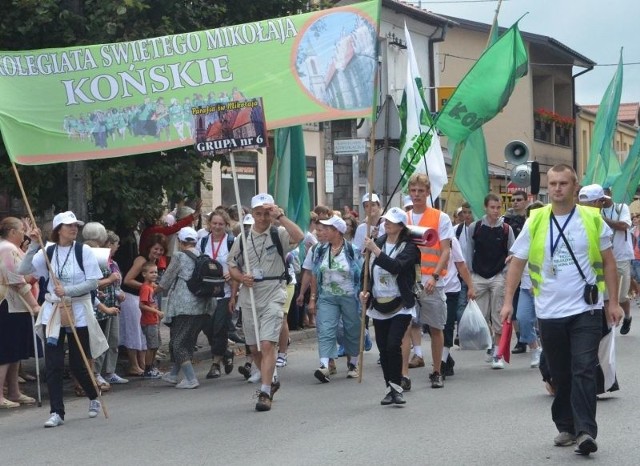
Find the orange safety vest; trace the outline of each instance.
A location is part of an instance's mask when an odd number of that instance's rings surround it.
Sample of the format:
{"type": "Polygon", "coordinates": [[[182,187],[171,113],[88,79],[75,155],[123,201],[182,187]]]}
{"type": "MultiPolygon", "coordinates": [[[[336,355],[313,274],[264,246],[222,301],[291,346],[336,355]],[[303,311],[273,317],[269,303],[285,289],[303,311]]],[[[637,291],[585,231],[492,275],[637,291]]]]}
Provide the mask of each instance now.
{"type": "MultiPolygon", "coordinates": [[[[420,271],[423,276],[432,275],[438,263],[442,253],[440,244],[440,240],[436,244],[431,247],[422,246],[418,246],[421,253],[421,264],[420,271]]],[[[440,212],[438,209],[427,207],[418,225],[419,226],[435,229],[437,232],[439,229],[440,212]]],[[[446,263],[444,268],[440,271],[439,275],[443,277],[447,275],[446,263]]],[[[413,209],[408,214],[408,225],[412,224],[412,217],[413,209]]]]}

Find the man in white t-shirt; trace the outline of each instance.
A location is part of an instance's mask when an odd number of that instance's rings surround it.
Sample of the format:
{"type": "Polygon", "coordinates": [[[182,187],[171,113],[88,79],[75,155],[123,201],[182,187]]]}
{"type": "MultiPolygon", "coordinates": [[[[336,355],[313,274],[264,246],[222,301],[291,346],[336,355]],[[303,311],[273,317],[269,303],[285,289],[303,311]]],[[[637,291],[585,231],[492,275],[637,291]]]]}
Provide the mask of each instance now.
{"type": "Polygon", "coordinates": [[[379,237],[383,235],[385,231],[383,225],[384,219],[381,219],[382,211],[379,196],[375,193],[366,193],[362,198],[362,204],[365,211],[365,221],[358,226],[355,232],[352,243],[354,247],[360,251],[363,251],[364,243],[365,236],[372,236],[379,237]],[[369,235],[367,235],[367,225],[371,225],[369,235]]]}
{"type": "MultiPolygon", "coordinates": [[[[631,323],[630,306],[628,295],[630,286],[631,274],[631,261],[635,258],[633,250],[632,234],[630,230],[632,225],[630,211],[628,205],[621,203],[613,203],[611,200],[604,203],[601,213],[604,220],[613,232],[612,243],[613,253],[617,263],[618,275],[620,280],[619,295],[620,305],[624,312],[625,316],[620,331],[621,335],[626,335],[630,330],[631,323]]],[[[605,198],[610,198],[611,193],[609,188],[604,189],[605,198]]]]}
{"type": "Polygon", "coordinates": [[[598,363],[598,349],[602,334],[603,312],[610,324],[618,325],[624,313],[618,304],[618,289],[616,265],[611,246],[611,231],[597,210],[575,204],[575,195],[578,185],[576,173],[569,165],[559,164],[551,168],[547,174],[550,205],[533,211],[511,249],[513,255],[506,279],[504,303],[500,313],[501,320],[510,320],[513,312],[512,299],[528,259],[536,310],[544,352],[556,390],[552,411],[552,418],[559,432],[553,442],[558,446],[567,446],[577,443],[576,452],[585,455],[597,451],[596,397],[596,367],[598,363]],[[606,285],[612,304],[603,310],[603,293],[606,285]]]}

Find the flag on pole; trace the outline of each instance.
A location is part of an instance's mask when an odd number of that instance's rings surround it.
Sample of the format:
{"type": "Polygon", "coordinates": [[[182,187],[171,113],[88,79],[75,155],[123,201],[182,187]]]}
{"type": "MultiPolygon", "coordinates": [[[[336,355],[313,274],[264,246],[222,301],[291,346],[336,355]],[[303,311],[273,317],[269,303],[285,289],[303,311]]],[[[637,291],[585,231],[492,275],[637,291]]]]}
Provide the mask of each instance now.
{"type": "MultiPolygon", "coordinates": [[[[490,190],[489,184],[488,161],[485,138],[482,127],[474,131],[463,141],[457,141],[449,137],[449,152],[453,158],[452,163],[454,168],[452,181],[470,205],[472,212],[476,218],[481,218],[484,213],[484,199],[490,190]]],[[[499,31],[496,13],[489,35],[487,49],[497,42],[499,38],[499,31]]]]}
{"type": "Polygon", "coordinates": [[[453,166],[457,168],[454,175],[453,182],[458,188],[466,201],[470,204],[472,212],[476,218],[481,218],[484,214],[484,198],[489,192],[489,182],[488,165],[485,138],[481,127],[470,135],[465,141],[459,142],[449,138],[449,153],[453,155],[453,166]]]}
{"type": "Polygon", "coordinates": [[[304,231],[308,231],[310,219],[310,203],[307,180],[305,152],[302,126],[297,126],[281,128],[275,131],[275,154],[268,182],[268,191],[272,194],[277,205],[284,209],[288,218],[292,220],[304,231]]]}
{"type": "Polygon", "coordinates": [[[605,92],[597,111],[587,165],[586,173],[582,181],[583,185],[596,183],[605,186],[611,186],[621,172],[619,162],[613,147],[613,142],[616,131],[623,79],[622,49],[621,48],[618,66],[614,75],[605,92]]]}
{"type": "Polygon", "coordinates": [[[640,181],[640,137],[636,137],[627,157],[621,168],[621,175],[615,181],[611,187],[613,202],[628,204],[632,202],[636,193],[637,188],[640,181]]]}
{"type": "Polygon", "coordinates": [[[525,75],[528,70],[528,58],[527,51],[516,23],[500,37],[497,42],[488,48],[462,80],[438,116],[437,121],[437,126],[446,136],[457,141],[464,141],[469,135],[491,119],[506,106],[518,79],[525,75]]]}
{"type": "Polygon", "coordinates": [[[413,173],[427,173],[431,186],[431,198],[434,199],[438,197],[448,180],[447,173],[441,146],[431,118],[429,110],[424,98],[422,84],[408,29],[405,23],[405,36],[407,44],[407,76],[406,85],[399,110],[402,129],[401,128],[400,145],[401,149],[400,158],[401,182],[403,187],[406,187],[408,180],[413,173]]]}

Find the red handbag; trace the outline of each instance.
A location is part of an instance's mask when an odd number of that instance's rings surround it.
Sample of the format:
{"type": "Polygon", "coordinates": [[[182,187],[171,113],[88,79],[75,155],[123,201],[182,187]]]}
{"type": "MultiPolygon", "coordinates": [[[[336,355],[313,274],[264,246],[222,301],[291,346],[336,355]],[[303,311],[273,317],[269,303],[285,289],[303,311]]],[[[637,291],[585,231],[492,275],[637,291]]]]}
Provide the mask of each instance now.
{"type": "Polygon", "coordinates": [[[510,358],[511,352],[510,347],[513,328],[513,323],[510,321],[505,321],[502,325],[502,332],[501,337],[496,355],[498,358],[502,357],[506,363],[510,363],[510,358]]]}

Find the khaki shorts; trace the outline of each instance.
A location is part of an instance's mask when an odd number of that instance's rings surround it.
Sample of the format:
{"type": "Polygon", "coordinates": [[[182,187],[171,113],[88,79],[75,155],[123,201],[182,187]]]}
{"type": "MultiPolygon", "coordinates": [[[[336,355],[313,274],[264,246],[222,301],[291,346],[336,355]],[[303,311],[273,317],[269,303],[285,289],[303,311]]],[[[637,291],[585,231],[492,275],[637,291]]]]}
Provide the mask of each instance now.
{"type": "MultiPolygon", "coordinates": [[[[619,278],[619,303],[623,303],[628,302],[628,295],[630,287],[631,271],[631,263],[630,259],[625,261],[618,261],[616,262],[618,278],[619,278]]],[[[605,292],[604,297],[605,300],[608,300],[608,293],[605,292]]]]}
{"type": "MultiPolygon", "coordinates": [[[[283,308],[285,304],[281,301],[259,302],[259,299],[256,295],[256,312],[259,325],[258,325],[260,341],[265,341],[278,342],[282,326],[284,314],[283,308]]],[[[242,316],[243,328],[245,339],[247,345],[256,345],[255,326],[252,310],[250,306],[246,306],[242,308],[242,316]]]]}
{"type": "Polygon", "coordinates": [[[155,324],[151,325],[141,325],[142,332],[146,340],[147,348],[151,350],[158,349],[160,346],[160,339],[159,324],[155,324]]]}
{"type": "Polygon", "coordinates": [[[416,306],[416,317],[415,321],[420,324],[426,324],[432,328],[441,330],[445,327],[447,315],[446,300],[446,295],[442,287],[436,287],[433,293],[429,294],[424,291],[421,292],[418,297],[418,306],[416,306]]]}
{"type": "Polygon", "coordinates": [[[287,296],[286,295],[286,300],[284,304],[284,314],[287,315],[290,308],[291,303],[293,299],[295,291],[295,285],[293,284],[288,284],[286,288],[287,296]]]}

